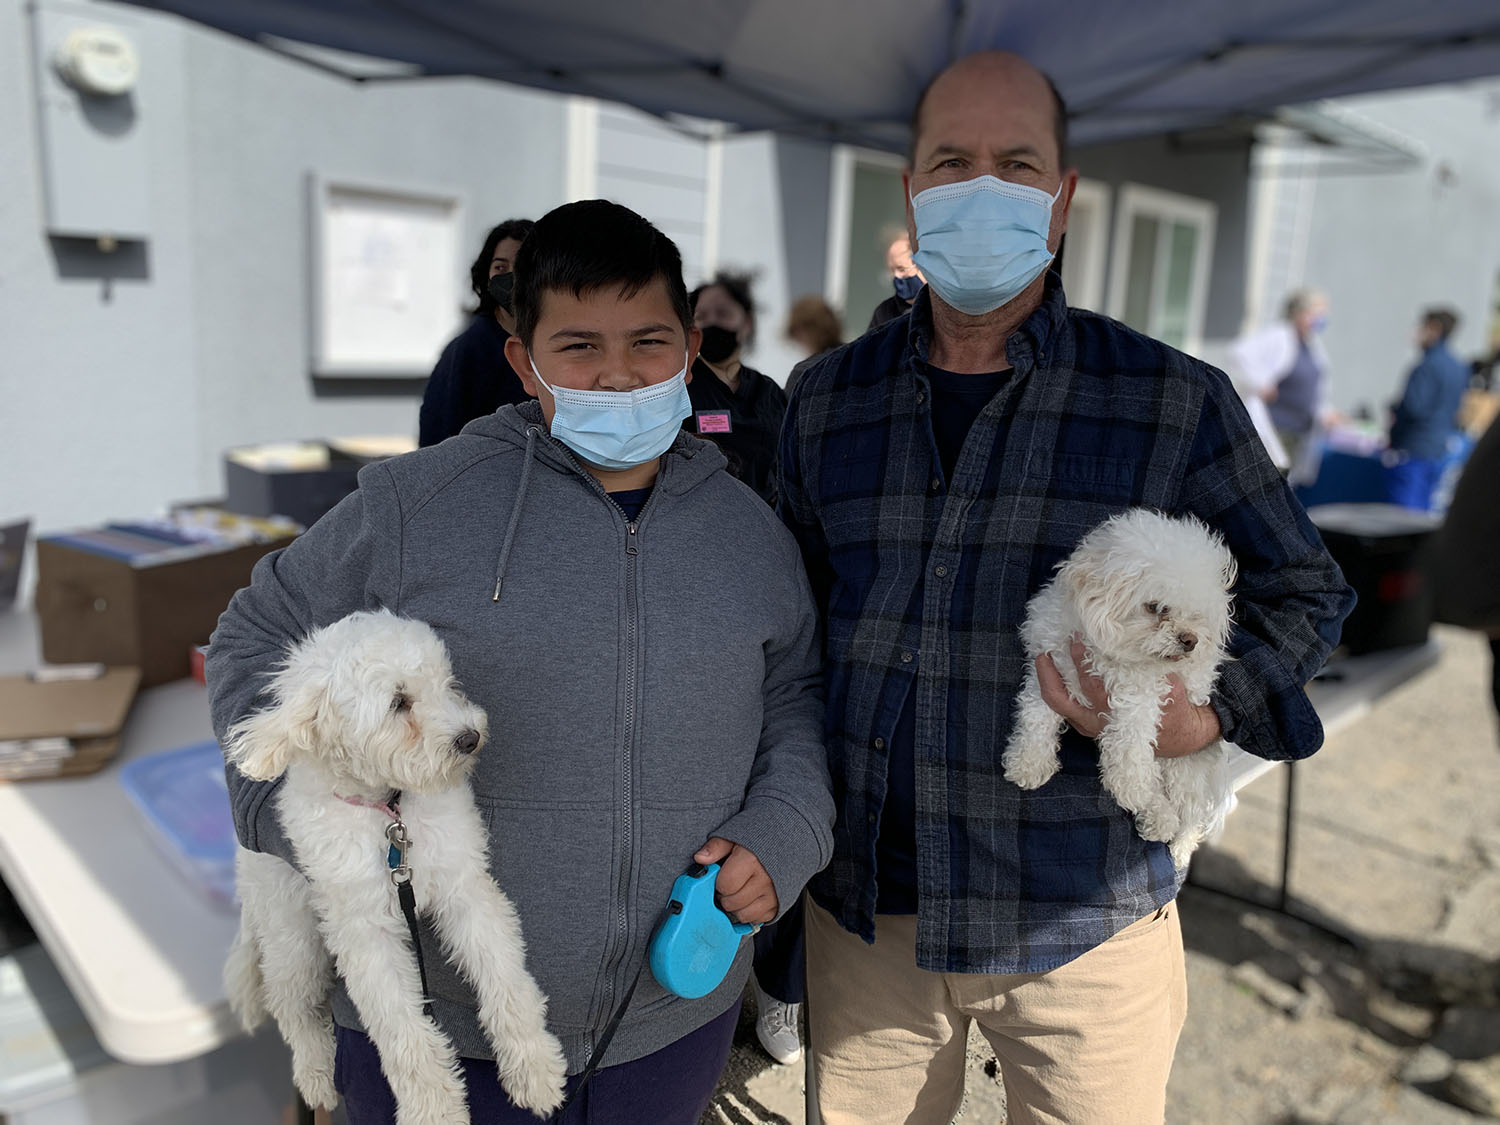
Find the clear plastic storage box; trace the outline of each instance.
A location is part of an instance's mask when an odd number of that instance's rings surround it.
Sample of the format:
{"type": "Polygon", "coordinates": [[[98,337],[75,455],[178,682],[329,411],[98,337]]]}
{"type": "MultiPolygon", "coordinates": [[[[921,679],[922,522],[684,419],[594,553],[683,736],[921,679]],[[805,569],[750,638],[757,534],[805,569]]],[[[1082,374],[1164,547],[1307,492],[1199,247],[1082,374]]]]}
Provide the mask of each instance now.
{"type": "Polygon", "coordinates": [[[167,856],[195,884],[220,903],[233,904],[234,898],[236,840],[219,744],[212,740],[131,760],[122,768],[120,781],[149,824],[167,856]]]}

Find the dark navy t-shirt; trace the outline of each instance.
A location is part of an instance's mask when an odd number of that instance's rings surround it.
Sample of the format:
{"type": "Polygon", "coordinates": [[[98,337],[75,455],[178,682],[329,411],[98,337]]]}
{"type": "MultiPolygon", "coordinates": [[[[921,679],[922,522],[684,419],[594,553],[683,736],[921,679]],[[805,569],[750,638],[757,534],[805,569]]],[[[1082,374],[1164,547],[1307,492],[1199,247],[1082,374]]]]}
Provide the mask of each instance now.
{"type": "Polygon", "coordinates": [[[610,498],[619,506],[624,513],[627,521],[634,522],[639,516],[652,491],[652,485],[642,489],[609,492],[610,498]]]}
{"type": "MultiPolygon", "coordinates": [[[[877,839],[877,914],[911,914],[917,912],[915,773],[915,685],[908,693],[895,729],[888,735],[888,788],[877,839]]],[[[950,481],[967,435],[979,413],[1011,375],[1010,370],[979,374],[953,373],[929,366],[927,373],[932,387],[932,427],[945,479],[950,481]]],[[[920,587],[913,596],[920,602],[922,594],[920,587]]]]}

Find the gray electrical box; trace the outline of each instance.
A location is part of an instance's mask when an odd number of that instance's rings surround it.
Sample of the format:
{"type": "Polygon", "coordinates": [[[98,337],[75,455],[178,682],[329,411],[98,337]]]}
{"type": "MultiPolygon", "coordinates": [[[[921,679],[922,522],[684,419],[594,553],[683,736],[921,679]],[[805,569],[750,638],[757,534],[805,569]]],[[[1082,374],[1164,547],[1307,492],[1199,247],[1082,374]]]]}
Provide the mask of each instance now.
{"type": "Polygon", "coordinates": [[[113,8],[49,0],[31,6],[38,127],[46,227],[50,235],[96,239],[145,240],[151,235],[147,131],[150,118],[150,29],[113,8]]]}

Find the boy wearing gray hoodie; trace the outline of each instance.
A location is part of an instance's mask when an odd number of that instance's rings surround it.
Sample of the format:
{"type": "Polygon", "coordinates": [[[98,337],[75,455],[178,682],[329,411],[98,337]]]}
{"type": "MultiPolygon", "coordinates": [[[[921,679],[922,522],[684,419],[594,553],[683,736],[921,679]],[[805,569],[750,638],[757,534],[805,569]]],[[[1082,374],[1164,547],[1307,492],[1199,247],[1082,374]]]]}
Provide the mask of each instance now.
{"type": "MultiPolygon", "coordinates": [[[[431,624],[446,641],[465,692],[490,714],[491,743],[480,753],[470,783],[489,830],[491,872],[519,910],[530,970],[549,999],[548,1023],[567,1053],[572,1088],[639,971],[675,878],[694,862],[722,864],[716,885],[722,908],[744,923],[778,918],[830,856],[833,809],[822,734],[821,653],[814,606],[795,541],[754,492],[728,475],[718,448],[680,431],[697,344],[676,246],[641,217],[616,204],[593,200],[559,207],[537,223],[515,261],[516,332],[507,355],[538,402],[504,407],[440,445],[363,469],[359,489],[285,550],[264,558],[219,621],[206,666],[217,733],[256,709],[268,673],[292,641],[353,611],[383,606],[431,624]]],[[[728,1050],[752,951],[745,941],[725,982],[699,1001],[673,997],[644,971],[598,1071],[562,1121],[695,1123],[710,1099],[728,1050]]],[[[459,1048],[474,1121],[535,1121],[509,1103],[494,1073],[470,988],[441,956],[426,957],[434,1018],[459,1048]]],[[[352,1125],[394,1120],[394,1106],[356,1012],[342,991],[335,997],[339,1089],[352,1125]]],[[[279,782],[252,782],[230,768],[228,778],[238,837],[245,846],[295,862],[270,800],[279,782]]],[[[423,949],[442,948],[424,925],[423,949]]]]}

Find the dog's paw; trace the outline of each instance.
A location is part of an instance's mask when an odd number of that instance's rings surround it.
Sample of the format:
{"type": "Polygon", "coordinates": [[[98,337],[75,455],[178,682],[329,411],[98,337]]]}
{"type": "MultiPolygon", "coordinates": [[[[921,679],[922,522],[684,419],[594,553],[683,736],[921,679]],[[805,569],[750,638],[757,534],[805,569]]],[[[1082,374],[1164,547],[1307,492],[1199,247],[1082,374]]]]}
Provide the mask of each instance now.
{"type": "Polygon", "coordinates": [[[1186,836],[1180,836],[1172,840],[1169,846],[1169,853],[1177,870],[1181,871],[1187,868],[1191,856],[1198,846],[1199,840],[1195,834],[1186,836]]]}
{"type": "Polygon", "coordinates": [[[1180,827],[1179,818],[1170,810],[1157,807],[1144,809],[1135,816],[1135,823],[1138,834],[1145,840],[1157,842],[1170,842],[1177,834],[1180,827]]]}
{"type": "Polygon", "coordinates": [[[448,1091],[434,1092],[417,1099],[398,1099],[395,1117],[396,1125],[470,1125],[470,1116],[460,1079],[457,1100],[448,1091]]]}
{"type": "Polygon", "coordinates": [[[318,1067],[299,1070],[294,1075],[294,1084],[306,1104],[314,1108],[321,1107],[331,1111],[337,1106],[338,1099],[332,1067],[318,1067]]]}
{"type": "Polygon", "coordinates": [[[1056,756],[1041,757],[1018,754],[1007,754],[1002,757],[1004,777],[1021,788],[1029,790],[1040,788],[1048,782],[1058,771],[1060,762],[1056,756]]]}
{"type": "Polygon", "coordinates": [[[566,1062],[560,1043],[552,1034],[544,1032],[524,1043],[517,1045],[498,1062],[502,1084],[513,1102],[519,1106],[539,1114],[549,1113],[562,1103],[565,1091],[566,1062]]]}

